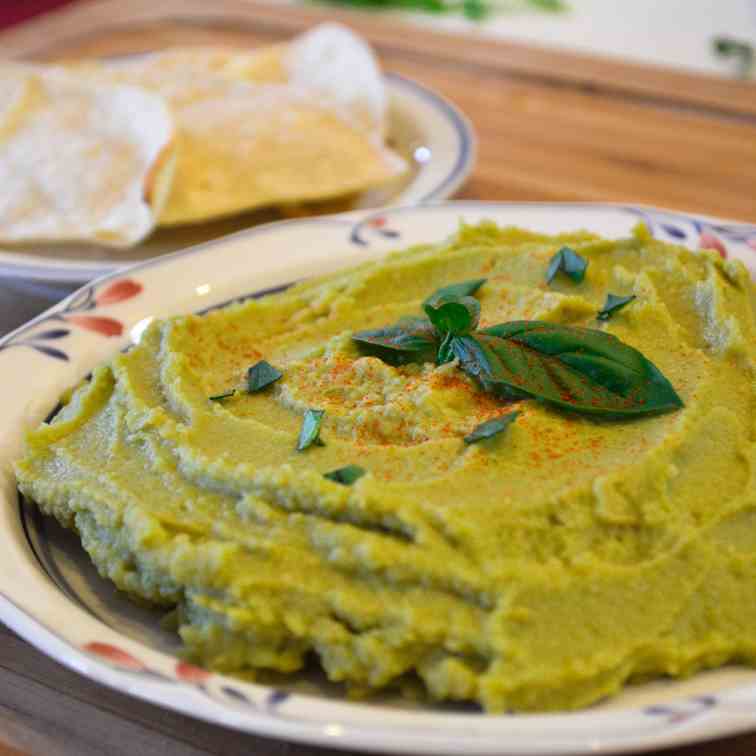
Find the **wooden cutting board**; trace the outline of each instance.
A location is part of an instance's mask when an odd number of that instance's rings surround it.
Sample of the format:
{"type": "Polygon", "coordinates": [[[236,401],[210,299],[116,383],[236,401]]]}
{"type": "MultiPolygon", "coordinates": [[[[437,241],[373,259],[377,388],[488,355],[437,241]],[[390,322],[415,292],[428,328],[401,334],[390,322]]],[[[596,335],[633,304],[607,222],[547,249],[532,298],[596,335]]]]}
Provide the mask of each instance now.
{"type": "MultiPolygon", "coordinates": [[[[0,34],[0,55],[40,59],[121,54],[180,44],[227,44],[245,47],[279,41],[325,19],[346,21],[371,41],[387,69],[415,79],[443,93],[467,113],[478,131],[480,142],[478,165],[460,197],[508,200],[610,200],[642,202],[756,222],[756,84],[646,68],[631,64],[466,37],[427,33],[370,15],[308,8],[285,8],[238,0],[97,0],[81,3],[0,34]]],[[[181,754],[264,754],[268,756],[325,756],[333,751],[239,734],[153,706],[99,686],[52,661],[0,626],[0,756],[32,753],[46,756],[96,754],[174,756],[181,754]]],[[[756,735],[752,734],[668,751],[669,756],[753,756],[756,752],[756,735]]]]}
{"type": "Polygon", "coordinates": [[[0,35],[2,55],[47,59],[120,54],[180,44],[224,44],[245,47],[281,40],[326,19],[346,21],[373,43],[385,68],[415,79],[449,97],[470,117],[480,137],[479,164],[459,196],[468,198],[521,200],[622,201],[650,204],[756,222],[756,83],[663,69],[463,35],[442,34],[383,20],[379,15],[308,7],[290,7],[237,0],[99,0],[78,3],[0,35]]]}

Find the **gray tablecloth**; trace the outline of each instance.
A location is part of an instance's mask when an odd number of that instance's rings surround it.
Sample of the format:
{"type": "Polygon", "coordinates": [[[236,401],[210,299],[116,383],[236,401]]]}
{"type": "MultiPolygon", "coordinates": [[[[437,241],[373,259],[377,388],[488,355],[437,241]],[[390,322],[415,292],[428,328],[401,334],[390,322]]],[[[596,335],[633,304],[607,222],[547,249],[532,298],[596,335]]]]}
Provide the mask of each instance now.
{"type": "Polygon", "coordinates": [[[0,277],[0,337],[26,322],[76,289],[77,285],[34,282],[0,277]]]}

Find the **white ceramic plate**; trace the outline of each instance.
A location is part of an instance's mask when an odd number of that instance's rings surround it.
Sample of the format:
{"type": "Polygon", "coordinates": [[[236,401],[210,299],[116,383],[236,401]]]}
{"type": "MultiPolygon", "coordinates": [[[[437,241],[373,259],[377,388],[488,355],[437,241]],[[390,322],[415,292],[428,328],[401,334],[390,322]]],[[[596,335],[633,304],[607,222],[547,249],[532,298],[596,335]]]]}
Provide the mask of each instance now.
{"type": "MultiPolygon", "coordinates": [[[[475,136],[470,123],[456,107],[439,95],[417,83],[395,74],[386,74],[385,81],[389,98],[388,141],[408,162],[410,169],[406,175],[386,186],[361,193],[351,204],[350,209],[378,208],[390,205],[410,205],[445,199],[454,193],[469,174],[475,160],[475,136]]],[[[176,251],[280,218],[281,214],[274,210],[259,210],[225,219],[194,225],[159,230],[138,246],[125,250],[85,244],[58,245],[41,243],[19,247],[0,247],[0,275],[27,279],[77,283],[82,283],[129,265],[176,251]]],[[[331,203],[319,209],[335,212],[331,203]]]]}
{"type": "Polygon", "coordinates": [[[338,690],[314,678],[272,688],[207,673],[177,661],[175,637],[159,628],[159,615],[133,606],[94,572],[76,539],[19,502],[9,462],[21,454],[23,430],[37,424],[54,409],[60,392],[86,375],[94,366],[137,338],[152,317],[203,310],[299,279],[380,256],[398,246],[445,239],[462,219],[473,222],[486,218],[548,232],[587,229],[612,237],[627,235],[634,224],[643,220],[658,237],[698,247],[711,246],[756,268],[756,226],[639,207],[562,204],[517,204],[462,202],[283,222],[256,228],[102,278],[84,288],[0,342],[0,619],[44,652],[85,675],[127,693],[188,714],[242,730],[332,746],[407,753],[528,754],[618,753],[691,742],[756,727],[756,670],[729,668],[702,674],[686,681],[631,686],[611,701],[579,713],[548,715],[484,715],[470,708],[421,708],[390,700],[356,704],[344,701],[338,690]]]}

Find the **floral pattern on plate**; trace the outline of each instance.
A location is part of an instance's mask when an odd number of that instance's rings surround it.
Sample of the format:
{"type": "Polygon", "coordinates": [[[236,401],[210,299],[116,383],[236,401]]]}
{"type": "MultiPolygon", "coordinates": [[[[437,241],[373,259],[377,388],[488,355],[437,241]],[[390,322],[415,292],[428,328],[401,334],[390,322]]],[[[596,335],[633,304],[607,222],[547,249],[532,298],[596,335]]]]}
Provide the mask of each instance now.
{"type": "MultiPolygon", "coordinates": [[[[120,337],[124,331],[123,323],[113,317],[88,314],[104,306],[112,305],[133,298],[142,292],[142,285],[131,278],[123,278],[110,282],[100,290],[92,286],[85,287],[66,300],[60,309],[36,321],[36,325],[53,324],[72,325],[108,337],[120,337]]],[[[0,351],[14,347],[27,347],[51,358],[63,361],[70,360],[67,353],[57,343],[71,334],[70,328],[62,327],[53,327],[39,331],[35,330],[28,334],[21,334],[0,344],[0,351]],[[54,346],[47,342],[55,342],[54,346]]]]}

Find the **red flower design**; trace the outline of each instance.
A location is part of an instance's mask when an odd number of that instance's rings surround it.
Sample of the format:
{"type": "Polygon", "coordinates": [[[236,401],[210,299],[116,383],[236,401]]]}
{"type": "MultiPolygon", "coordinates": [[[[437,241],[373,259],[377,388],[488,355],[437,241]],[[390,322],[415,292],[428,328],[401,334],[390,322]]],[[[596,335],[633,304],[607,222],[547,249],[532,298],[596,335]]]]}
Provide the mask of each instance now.
{"type": "Polygon", "coordinates": [[[699,238],[699,248],[704,249],[709,249],[717,251],[723,259],[727,259],[727,251],[725,246],[719,238],[712,234],[706,231],[702,231],[699,238]]]}
{"type": "Polygon", "coordinates": [[[199,667],[183,661],[180,661],[176,663],[175,672],[176,676],[183,681],[194,684],[200,684],[206,681],[212,674],[199,667]]]}
{"type": "Polygon", "coordinates": [[[114,666],[124,669],[142,671],[146,669],[145,665],[133,656],[117,647],[109,644],[98,642],[91,642],[84,645],[83,649],[97,656],[114,666]]]}
{"type": "Polygon", "coordinates": [[[372,219],[368,222],[368,225],[373,228],[380,228],[386,225],[386,218],[382,216],[379,216],[372,219]]]}
{"type": "Polygon", "coordinates": [[[107,317],[84,315],[66,315],[65,320],[73,324],[88,330],[94,331],[108,337],[119,336],[123,334],[123,325],[117,320],[107,317]]]}
{"type": "Polygon", "coordinates": [[[132,298],[141,292],[143,288],[141,284],[131,279],[120,279],[112,283],[103,290],[97,294],[95,300],[98,306],[112,304],[132,298]]]}

